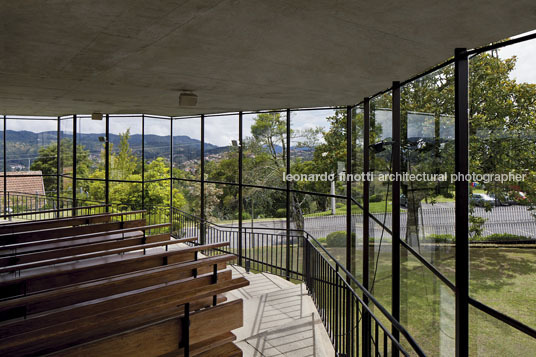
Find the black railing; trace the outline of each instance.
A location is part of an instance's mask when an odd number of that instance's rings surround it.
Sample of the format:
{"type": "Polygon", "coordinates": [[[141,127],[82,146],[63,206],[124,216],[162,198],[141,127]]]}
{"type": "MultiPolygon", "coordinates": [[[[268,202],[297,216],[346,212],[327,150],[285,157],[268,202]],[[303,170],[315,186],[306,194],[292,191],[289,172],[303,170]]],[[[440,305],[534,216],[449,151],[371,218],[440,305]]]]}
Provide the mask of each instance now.
{"type": "Polygon", "coordinates": [[[72,198],[64,197],[56,197],[55,192],[51,195],[33,194],[20,192],[8,191],[4,200],[3,195],[0,195],[0,209],[2,218],[9,220],[17,219],[20,220],[35,220],[66,217],[74,215],[85,215],[102,213],[106,211],[106,207],[103,202],[91,200],[78,200],[76,205],[72,198]]]}
{"type": "MultiPolygon", "coordinates": [[[[26,220],[32,220],[109,212],[132,212],[128,219],[136,219],[144,217],[149,225],[172,222],[171,227],[156,228],[148,234],[171,233],[175,238],[198,237],[198,244],[229,243],[228,246],[202,252],[208,255],[215,255],[224,253],[237,255],[247,270],[267,272],[304,283],[315,305],[338,356],[349,356],[426,355],[405,329],[363,286],[354,276],[350,273],[312,236],[306,231],[259,227],[233,227],[215,224],[177,209],[164,206],[146,207],[142,210],[136,211],[136,205],[128,204],[115,204],[105,205],[101,202],[84,202],[87,206],[72,207],[72,200],[61,201],[62,208],[57,207],[57,199],[52,200],[45,196],[11,193],[9,202],[27,203],[26,212],[12,213],[8,216],[26,220]],[[397,340],[391,332],[396,330],[405,340],[397,340]],[[49,201],[56,202],[49,206],[49,201]]],[[[121,215],[113,218],[122,220],[128,217],[121,215]]]]}
{"type": "Polygon", "coordinates": [[[338,262],[316,239],[306,232],[293,229],[287,234],[286,230],[270,228],[243,227],[241,231],[238,227],[223,226],[202,220],[195,216],[172,208],[172,228],[174,237],[197,236],[200,243],[209,243],[228,242],[229,246],[204,253],[211,255],[223,253],[229,253],[241,258],[242,264],[249,270],[271,273],[304,282],[315,305],[338,356],[372,355],[376,356],[399,355],[407,356],[412,355],[425,356],[424,352],[410,335],[369,292],[363,285],[338,262]],[[404,340],[398,340],[390,333],[395,329],[404,340]],[[364,303],[364,297],[368,298],[369,304],[364,303]]]}

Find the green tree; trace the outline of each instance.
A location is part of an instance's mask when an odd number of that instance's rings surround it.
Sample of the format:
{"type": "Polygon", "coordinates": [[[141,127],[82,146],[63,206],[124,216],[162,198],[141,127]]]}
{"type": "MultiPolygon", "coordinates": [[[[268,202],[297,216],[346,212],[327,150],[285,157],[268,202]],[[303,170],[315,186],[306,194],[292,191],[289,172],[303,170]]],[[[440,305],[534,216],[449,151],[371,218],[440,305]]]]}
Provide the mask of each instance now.
{"type": "MultiPolygon", "coordinates": [[[[139,209],[144,206],[142,200],[143,195],[145,200],[145,207],[170,206],[171,195],[173,206],[180,209],[186,204],[183,194],[176,187],[170,192],[170,180],[166,180],[170,175],[169,163],[165,159],[160,157],[145,166],[145,177],[144,192],[142,189],[141,160],[133,154],[129,144],[130,133],[128,129],[126,132],[120,135],[120,143],[117,152],[110,150],[110,176],[111,180],[123,180],[132,182],[110,182],[110,198],[111,202],[127,206],[130,209],[139,209]]],[[[104,185],[98,181],[89,181],[87,191],[90,200],[105,201],[105,196],[104,185]]],[[[97,179],[105,179],[105,169],[104,164],[101,164],[98,169],[91,174],[90,178],[97,179]]]]}
{"type": "MultiPolygon", "coordinates": [[[[33,161],[30,167],[31,170],[40,171],[45,175],[67,174],[72,173],[73,159],[73,143],[71,139],[62,139],[60,143],[60,148],[61,166],[62,172],[58,173],[57,170],[57,143],[53,143],[47,146],[39,148],[38,153],[39,156],[33,161]]],[[[77,174],[85,178],[89,173],[92,163],[89,157],[89,152],[81,145],[77,145],[77,174]]],[[[46,192],[56,192],[56,179],[53,177],[47,177],[44,179],[45,189],[46,192]]],[[[69,189],[67,187],[63,187],[64,191],[69,189]]]]}

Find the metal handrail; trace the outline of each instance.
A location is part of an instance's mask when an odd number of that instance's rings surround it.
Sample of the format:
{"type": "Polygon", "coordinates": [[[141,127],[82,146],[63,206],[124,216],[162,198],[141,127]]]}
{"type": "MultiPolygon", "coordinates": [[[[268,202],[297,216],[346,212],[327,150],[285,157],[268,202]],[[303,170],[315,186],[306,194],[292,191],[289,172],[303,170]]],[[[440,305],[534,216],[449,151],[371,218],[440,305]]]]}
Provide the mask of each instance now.
{"type": "MultiPolygon", "coordinates": [[[[363,293],[381,312],[390,322],[406,339],[418,356],[425,356],[425,353],[409,333],[352,274],[342,265],[338,261],[329,251],[327,251],[317,239],[304,230],[298,229],[290,229],[290,231],[297,232],[303,234],[302,238],[324,259],[324,263],[328,265],[342,281],[345,287],[359,302],[367,311],[370,315],[389,337],[393,341],[397,344],[400,351],[405,351],[400,344],[374,314],[371,309],[359,296],[351,284],[355,284],[363,293]],[[340,273],[343,272],[345,276],[340,273]]],[[[202,224],[212,226],[227,231],[234,231],[240,227],[233,227],[223,226],[206,220],[173,207],[174,211],[179,213],[202,224]]],[[[278,229],[267,227],[261,227],[260,230],[288,230],[285,228],[278,229]]],[[[287,267],[279,267],[283,270],[287,267]]],[[[303,275],[308,274],[304,271],[303,275]]]]}

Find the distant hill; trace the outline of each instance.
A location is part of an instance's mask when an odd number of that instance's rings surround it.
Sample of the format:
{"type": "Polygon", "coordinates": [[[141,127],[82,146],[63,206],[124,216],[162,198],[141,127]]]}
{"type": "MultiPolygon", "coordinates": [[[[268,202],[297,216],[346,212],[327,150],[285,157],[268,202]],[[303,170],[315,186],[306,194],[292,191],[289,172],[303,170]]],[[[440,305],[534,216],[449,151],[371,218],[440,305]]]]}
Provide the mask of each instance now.
{"type": "MultiPolygon", "coordinates": [[[[27,170],[29,166],[38,156],[38,148],[57,142],[56,131],[48,131],[37,133],[26,131],[18,131],[6,130],[7,156],[7,170],[18,169],[27,170]]],[[[174,162],[178,165],[187,161],[199,159],[201,151],[201,141],[184,135],[173,136],[173,148],[174,162]]],[[[156,135],[145,135],[145,160],[150,161],[161,156],[170,157],[170,144],[169,137],[156,135]]],[[[94,161],[98,160],[103,144],[97,139],[104,134],[78,134],[77,143],[84,146],[94,161]]],[[[142,135],[136,134],[129,137],[130,146],[134,154],[141,158],[142,152],[142,135]]],[[[291,152],[293,158],[311,159],[314,150],[307,148],[292,147],[291,152]]],[[[221,146],[205,143],[205,157],[216,154],[220,154],[229,150],[230,146],[221,146]]],[[[119,148],[120,136],[116,134],[109,134],[113,152],[119,148]]],[[[282,147],[276,145],[276,153],[282,153],[282,147]]],[[[72,140],[72,135],[68,134],[61,137],[72,140]]]]}
{"type": "MultiPolygon", "coordinates": [[[[47,146],[57,142],[56,131],[49,131],[38,133],[27,131],[18,131],[6,130],[7,159],[8,169],[12,166],[21,165],[27,168],[28,164],[38,157],[38,149],[43,146],[47,146]]],[[[199,158],[201,150],[201,142],[184,135],[173,136],[174,160],[177,163],[199,158]]],[[[145,158],[150,161],[160,156],[170,157],[170,142],[169,137],[156,135],[145,135],[145,158]]],[[[94,158],[99,155],[104,144],[97,139],[104,134],[79,134],[77,137],[77,143],[84,146],[94,158]]],[[[134,154],[141,157],[142,141],[142,135],[136,134],[130,136],[129,143],[134,154]]],[[[205,156],[217,152],[223,152],[227,150],[227,147],[219,147],[213,144],[205,143],[205,156]]],[[[110,141],[113,150],[118,148],[120,140],[120,136],[116,134],[110,134],[110,141]]],[[[61,137],[63,138],[72,139],[72,135],[70,134],[61,137]]]]}

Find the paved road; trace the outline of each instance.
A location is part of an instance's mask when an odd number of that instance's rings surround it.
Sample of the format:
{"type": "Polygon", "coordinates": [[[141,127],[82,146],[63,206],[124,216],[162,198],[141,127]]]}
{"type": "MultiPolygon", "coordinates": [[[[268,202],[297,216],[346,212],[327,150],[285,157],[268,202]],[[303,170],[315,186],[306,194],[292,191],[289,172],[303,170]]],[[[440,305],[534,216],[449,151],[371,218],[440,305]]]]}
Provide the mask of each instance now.
{"type": "MultiPolygon", "coordinates": [[[[484,236],[496,233],[508,233],[530,237],[536,239],[536,218],[523,206],[494,207],[489,213],[482,208],[475,208],[474,215],[486,218],[484,226],[484,236]]],[[[455,218],[454,203],[442,203],[433,205],[425,204],[420,211],[418,223],[421,231],[426,235],[435,234],[454,234],[455,218]]],[[[317,238],[324,237],[331,232],[346,230],[346,219],[345,215],[335,216],[305,217],[305,230],[317,238]]],[[[281,233],[285,228],[285,221],[281,220],[255,221],[254,226],[256,232],[268,232],[261,228],[272,228],[277,230],[273,233],[281,233]]],[[[363,216],[359,214],[352,216],[357,237],[362,236],[362,230],[363,216]]],[[[371,236],[380,237],[382,231],[381,226],[371,220],[371,236]]],[[[380,214],[374,214],[381,222],[385,222],[387,227],[391,228],[391,212],[386,215],[380,214]]],[[[405,234],[407,223],[407,212],[401,212],[401,225],[402,235],[405,234]]],[[[251,221],[244,221],[244,227],[251,227],[251,221]]]]}

